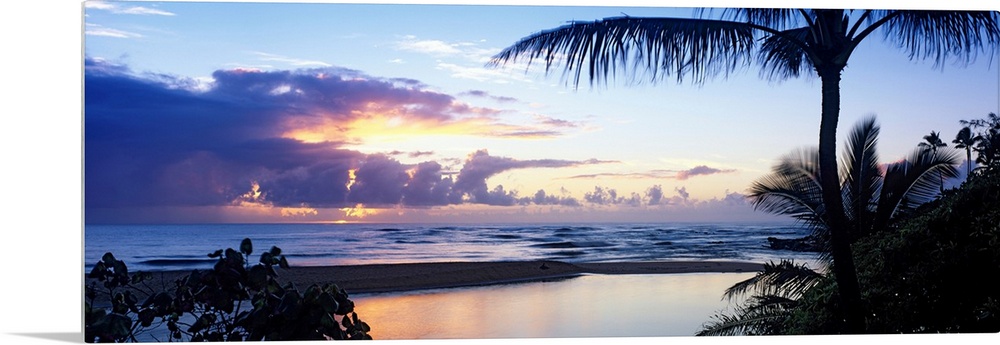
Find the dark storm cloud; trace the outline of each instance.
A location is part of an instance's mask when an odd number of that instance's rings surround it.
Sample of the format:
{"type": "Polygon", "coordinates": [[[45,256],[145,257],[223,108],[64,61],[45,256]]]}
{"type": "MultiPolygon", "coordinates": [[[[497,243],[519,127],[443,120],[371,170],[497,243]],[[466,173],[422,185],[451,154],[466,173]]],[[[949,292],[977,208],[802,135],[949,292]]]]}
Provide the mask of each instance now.
{"type": "MultiPolygon", "coordinates": [[[[195,80],[155,74],[136,75],[125,66],[88,58],[85,62],[85,200],[87,207],[227,205],[250,189],[255,181],[275,206],[289,205],[336,206],[348,202],[348,170],[355,168],[363,161],[369,163],[359,178],[362,184],[350,195],[350,201],[397,202],[401,199],[400,175],[386,175],[378,169],[398,168],[386,161],[368,157],[360,152],[340,148],[341,142],[308,143],[282,137],[288,130],[323,123],[348,123],[369,107],[392,110],[404,117],[435,121],[447,121],[460,114],[478,115],[487,111],[458,103],[449,95],[422,90],[423,84],[415,80],[374,78],[357,71],[338,68],[267,72],[243,70],[220,70],[213,74],[214,82],[205,86],[195,80]],[[376,188],[373,184],[385,182],[390,184],[376,188]]],[[[426,154],[418,151],[411,158],[426,154]]]]}
{"type": "Polygon", "coordinates": [[[399,162],[386,156],[378,155],[372,155],[360,163],[360,167],[355,172],[356,179],[348,195],[348,201],[352,202],[382,205],[394,205],[401,202],[403,187],[407,184],[409,177],[403,165],[399,162]]]}
{"type": "Polygon", "coordinates": [[[412,177],[402,190],[402,204],[410,206],[432,206],[454,204],[462,203],[461,195],[452,192],[453,182],[450,177],[443,177],[441,164],[435,162],[424,162],[419,164],[414,168],[412,177]]]}
{"type": "Polygon", "coordinates": [[[484,150],[473,153],[463,162],[443,159],[411,165],[400,163],[393,154],[417,158],[435,154],[429,151],[395,152],[370,155],[342,147],[351,138],[332,138],[319,142],[308,142],[287,137],[288,131],[320,125],[345,126],[367,111],[389,111],[406,119],[446,123],[464,114],[480,117],[497,111],[458,103],[452,96],[425,90],[421,82],[408,79],[379,79],[354,70],[331,68],[290,71],[216,70],[211,83],[165,75],[135,74],[125,66],[87,58],[85,62],[84,88],[85,208],[99,211],[89,214],[116,214],[106,210],[127,207],[195,206],[342,207],[360,203],[367,205],[429,207],[469,202],[494,205],[512,205],[528,202],[550,205],[580,205],[576,199],[536,193],[535,197],[519,197],[518,192],[500,185],[487,187],[485,180],[503,171],[530,168],[557,168],[609,162],[597,160],[574,161],[550,159],[526,160],[491,156],[484,150]]]}

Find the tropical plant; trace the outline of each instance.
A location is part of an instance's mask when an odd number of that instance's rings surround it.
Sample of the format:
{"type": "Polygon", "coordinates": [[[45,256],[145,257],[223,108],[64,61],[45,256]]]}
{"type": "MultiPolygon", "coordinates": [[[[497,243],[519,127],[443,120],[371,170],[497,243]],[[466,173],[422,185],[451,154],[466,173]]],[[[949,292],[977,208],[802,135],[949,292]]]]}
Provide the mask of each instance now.
{"type": "Polygon", "coordinates": [[[970,126],[965,126],[956,134],[956,138],[952,141],[957,149],[965,149],[967,156],[967,176],[972,174],[972,150],[978,141],[982,140],[982,136],[973,136],[970,126]]]}
{"type": "Polygon", "coordinates": [[[961,124],[972,127],[981,129],[981,132],[977,133],[978,143],[973,149],[977,154],[976,162],[983,165],[983,168],[987,171],[1000,171],[1000,117],[995,113],[989,113],[986,119],[964,120],[960,121],[961,124]]]}
{"type": "MultiPolygon", "coordinates": [[[[843,178],[838,189],[844,200],[842,218],[847,220],[848,237],[851,243],[864,236],[889,229],[890,221],[913,212],[918,206],[934,199],[939,193],[935,181],[941,177],[953,178],[958,176],[955,166],[959,163],[956,153],[942,151],[916,150],[903,160],[882,167],[879,163],[876,149],[880,128],[874,117],[868,117],[860,120],[849,134],[842,160],[844,164],[840,174],[843,178]]],[[[771,213],[790,216],[803,222],[813,229],[815,235],[828,245],[822,256],[827,262],[837,265],[836,259],[829,256],[831,232],[830,219],[834,218],[821,195],[823,188],[820,177],[818,153],[814,150],[794,152],[782,158],[770,174],[755,181],[749,189],[748,198],[755,209],[771,213]]]]}
{"type": "Polygon", "coordinates": [[[724,298],[731,300],[746,296],[745,302],[738,305],[732,314],[718,314],[714,316],[715,320],[708,323],[695,335],[702,336],[753,335],[782,334],[784,329],[784,325],[792,310],[799,306],[799,300],[803,294],[827,277],[802,264],[798,264],[790,260],[782,260],[778,263],[770,262],[765,264],[763,270],[747,280],[739,282],[725,291],[724,298]]]}
{"type": "Polygon", "coordinates": [[[939,132],[931,131],[930,134],[923,136],[924,141],[917,144],[926,151],[930,151],[933,153],[937,152],[938,148],[948,146],[942,140],[939,132]]]}
{"type": "Polygon", "coordinates": [[[288,263],[277,246],[261,254],[259,263],[251,266],[248,259],[253,251],[251,239],[243,239],[238,251],[231,248],[210,253],[209,257],[218,259],[212,270],[196,270],[176,280],[172,289],[157,290],[145,284],[153,279],[149,272],[138,272],[130,275],[126,264],[107,252],[87,276],[91,281],[86,287],[84,336],[86,342],[129,342],[148,341],[142,335],[154,340],[181,341],[225,341],[369,339],[370,326],[359,319],[346,292],[335,285],[311,285],[301,294],[292,284],[282,285],[276,280],[275,265],[288,269],[288,263]],[[167,339],[159,339],[151,331],[164,328],[167,339]],[[110,310],[95,305],[99,301],[110,301],[110,310]],[[141,305],[138,298],[145,298],[141,305]]]}
{"type": "Polygon", "coordinates": [[[698,18],[642,17],[622,16],[593,21],[579,21],[527,36],[494,56],[489,64],[496,66],[526,60],[528,64],[537,59],[543,60],[546,73],[558,62],[563,62],[563,69],[577,87],[584,73],[592,83],[605,81],[627,71],[648,73],[652,83],[674,76],[679,83],[688,75],[697,83],[720,74],[724,75],[755,62],[761,66],[761,74],[773,79],[786,79],[813,72],[821,79],[822,97],[819,142],[819,166],[824,202],[835,216],[828,219],[832,240],[832,255],[836,262],[834,272],[854,332],[863,332],[860,292],[845,226],[847,219],[841,218],[843,201],[838,191],[841,181],[837,174],[836,149],[836,129],[839,118],[841,74],[857,47],[876,31],[881,31],[885,39],[907,51],[911,59],[932,59],[938,64],[951,60],[968,63],[982,50],[990,51],[1000,40],[1000,27],[996,11],[935,11],[812,9],[732,9],[719,12],[700,10],[698,18]]]}
{"type": "MultiPolygon", "coordinates": [[[[958,157],[952,153],[916,150],[904,160],[889,164],[884,168],[878,163],[877,140],[880,129],[874,117],[868,117],[859,121],[849,134],[842,160],[840,192],[844,200],[844,217],[848,222],[851,244],[868,235],[886,232],[891,222],[911,213],[919,206],[934,199],[938,192],[935,181],[938,176],[957,177],[958,157]]],[[[810,289],[823,282],[827,277],[790,261],[783,261],[778,264],[768,264],[764,271],[749,280],[738,283],[726,291],[726,296],[753,294],[730,315],[716,315],[716,321],[705,326],[698,335],[781,334],[786,332],[784,324],[800,304],[799,300],[810,289]]],[[[812,228],[813,234],[826,248],[821,254],[821,260],[831,264],[830,247],[829,208],[825,207],[820,180],[818,153],[814,150],[799,150],[782,158],[771,173],[754,182],[749,191],[748,198],[755,209],[775,214],[791,216],[812,228]]],[[[847,324],[847,328],[832,326],[823,330],[851,330],[847,324]]]]}
{"type": "MultiPolygon", "coordinates": [[[[945,333],[1000,332],[1000,289],[983,281],[985,277],[1000,276],[1000,251],[995,250],[1000,243],[1000,172],[981,169],[964,183],[941,198],[922,205],[914,215],[895,224],[894,231],[877,233],[861,239],[852,245],[856,255],[866,310],[870,311],[867,316],[868,332],[892,334],[907,333],[945,333]]],[[[836,296],[829,280],[823,280],[798,299],[796,307],[784,321],[782,334],[831,334],[841,328],[836,296]]]]}
{"type": "MultiPolygon", "coordinates": [[[[948,146],[941,139],[939,132],[931,131],[930,134],[923,137],[924,141],[917,144],[921,148],[925,151],[930,152],[933,154],[937,153],[938,148],[948,146]]],[[[944,190],[944,180],[942,176],[940,179],[940,188],[943,193],[944,190]]]]}

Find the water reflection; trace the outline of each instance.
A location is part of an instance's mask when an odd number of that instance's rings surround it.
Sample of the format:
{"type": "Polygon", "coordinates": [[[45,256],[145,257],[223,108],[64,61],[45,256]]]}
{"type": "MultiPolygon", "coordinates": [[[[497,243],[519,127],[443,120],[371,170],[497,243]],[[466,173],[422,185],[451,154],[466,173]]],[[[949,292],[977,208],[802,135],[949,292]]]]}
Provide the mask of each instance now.
{"type": "Polygon", "coordinates": [[[727,307],[729,303],[721,299],[722,292],[734,283],[751,277],[754,273],[707,274],[617,275],[587,275],[565,280],[430,291],[400,294],[353,296],[359,316],[373,327],[372,336],[378,339],[515,338],[666,336],[691,336],[718,311],[727,307]]]}

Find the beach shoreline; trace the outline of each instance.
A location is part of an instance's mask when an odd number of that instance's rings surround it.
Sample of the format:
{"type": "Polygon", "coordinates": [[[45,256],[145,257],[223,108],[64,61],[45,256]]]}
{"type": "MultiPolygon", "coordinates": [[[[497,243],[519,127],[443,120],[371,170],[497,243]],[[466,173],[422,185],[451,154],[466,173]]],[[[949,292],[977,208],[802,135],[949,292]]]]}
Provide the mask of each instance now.
{"type": "MultiPolygon", "coordinates": [[[[588,274],[602,274],[606,275],[629,274],[727,273],[740,273],[760,271],[763,267],[761,263],[730,261],[683,261],[574,263],[546,260],[527,261],[457,262],[402,263],[322,266],[296,266],[286,269],[275,267],[278,281],[284,284],[291,282],[301,291],[311,285],[336,284],[351,294],[406,292],[422,290],[465,287],[562,279],[588,274]]],[[[154,283],[167,287],[191,271],[157,271],[152,273],[154,283]]],[[[93,279],[85,279],[88,284],[93,279]]]]}

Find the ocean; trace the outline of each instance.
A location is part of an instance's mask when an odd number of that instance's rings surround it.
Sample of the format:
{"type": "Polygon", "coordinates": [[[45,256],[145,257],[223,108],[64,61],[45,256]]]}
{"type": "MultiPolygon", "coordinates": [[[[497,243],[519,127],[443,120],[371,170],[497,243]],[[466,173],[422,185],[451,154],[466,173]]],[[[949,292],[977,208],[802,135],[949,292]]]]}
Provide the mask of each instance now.
{"type": "Polygon", "coordinates": [[[785,258],[808,263],[815,263],[816,254],[768,249],[767,237],[795,238],[807,235],[809,230],[797,224],[673,223],[631,224],[503,224],[481,225],[389,224],[199,224],[177,225],[84,225],[84,268],[87,272],[107,251],[126,262],[130,270],[154,271],[211,268],[215,261],[207,255],[219,249],[238,248],[242,238],[251,238],[254,249],[251,260],[256,261],[261,253],[274,246],[279,247],[292,266],[350,265],[363,264],[421,262],[554,260],[571,262],[659,261],[706,260],[764,262],[785,258]]]}

